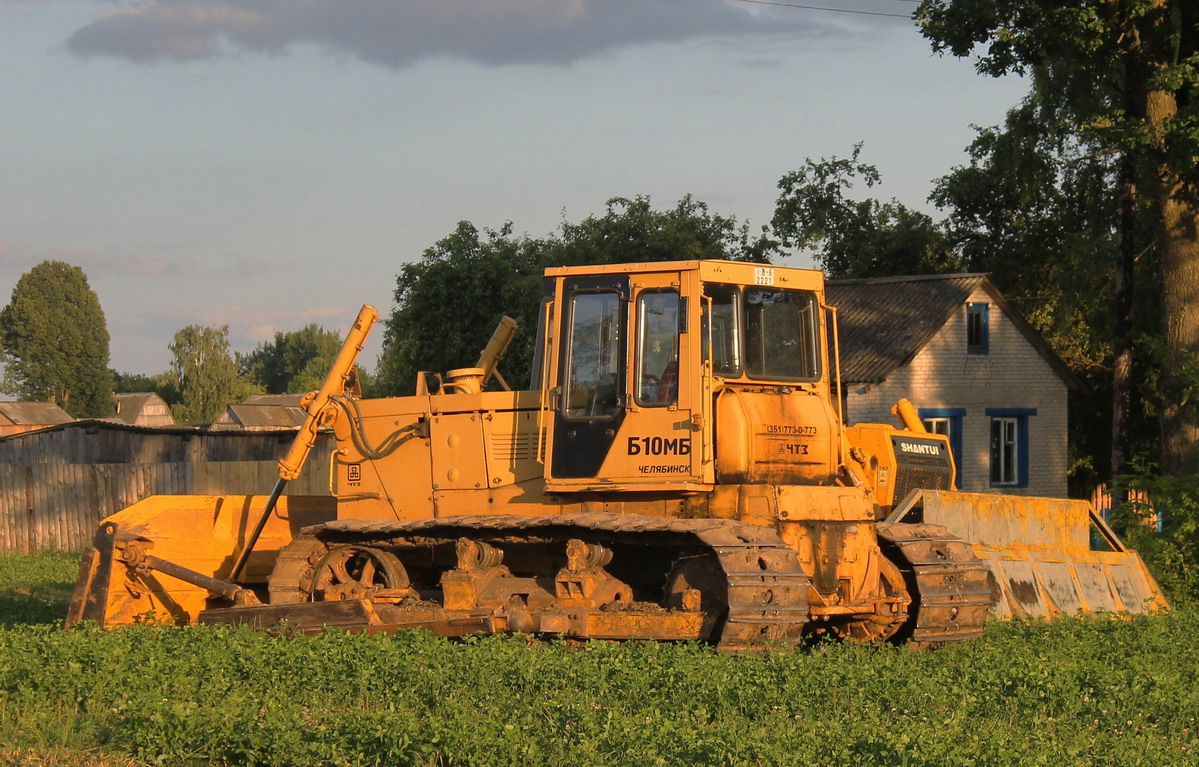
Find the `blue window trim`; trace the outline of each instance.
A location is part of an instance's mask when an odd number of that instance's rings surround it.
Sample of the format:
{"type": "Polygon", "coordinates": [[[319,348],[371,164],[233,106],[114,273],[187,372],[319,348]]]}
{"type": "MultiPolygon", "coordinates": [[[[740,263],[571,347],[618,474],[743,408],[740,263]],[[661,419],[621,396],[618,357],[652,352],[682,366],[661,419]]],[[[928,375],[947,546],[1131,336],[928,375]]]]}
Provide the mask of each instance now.
{"type": "Polygon", "coordinates": [[[963,420],[967,412],[965,408],[922,408],[918,410],[918,415],[922,420],[932,418],[944,418],[949,420],[951,425],[950,446],[953,455],[955,470],[955,486],[960,489],[962,485],[963,427],[963,420]]]}
{"type": "Polygon", "coordinates": [[[981,303],[967,303],[966,308],[966,336],[967,353],[984,355],[989,353],[989,304],[981,303]],[[971,346],[969,337],[970,315],[976,312],[981,315],[981,344],[971,346]]]}
{"type": "MultiPolygon", "coordinates": [[[[997,418],[1017,418],[1017,480],[1015,484],[1002,484],[990,482],[990,487],[998,489],[1009,488],[1024,488],[1028,487],[1029,471],[1029,439],[1028,418],[1037,414],[1037,408],[987,408],[984,413],[992,419],[997,418]]],[[[988,465],[988,480],[991,476],[991,469],[988,465]]]]}

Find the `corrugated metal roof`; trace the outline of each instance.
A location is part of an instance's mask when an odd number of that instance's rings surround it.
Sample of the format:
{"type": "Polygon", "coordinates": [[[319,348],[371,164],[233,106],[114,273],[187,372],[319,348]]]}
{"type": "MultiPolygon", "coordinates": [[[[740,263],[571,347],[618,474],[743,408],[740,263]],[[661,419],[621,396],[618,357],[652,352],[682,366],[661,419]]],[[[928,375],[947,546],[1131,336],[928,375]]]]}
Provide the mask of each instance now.
{"type": "Polygon", "coordinates": [[[294,407],[299,407],[301,399],[305,395],[302,393],[289,393],[287,394],[256,394],[246,397],[241,404],[248,405],[268,405],[294,407]]]}
{"type": "Polygon", "coordinates": [[[0,441],[18,440],[37,437],[53,431],[62,431],[70,429],[82,429],[90,431],[117,431],[150,434],[189,435],[206,435],[217,431],[222,436],[246,437],[261,436],[263,431],[274,431],[282,435],[293,434],[297,428],[293,425],[249,432],[236,428],[221,429],[215,423],[202,425],[177,424],[168,426],[146,426],[130,425],[111,419],[84,419],[56,425],[36,432],[28,432],[0,437],[0,441]]]}
{"type": "Polygon", "coordinates": [[[53,402],[0,402],[0,414],[14,425],[55,425],[72,422],[73,418],[53,402]]]}
{"type": "Polygon", "coordinates": [[[137,393],[114,393],[114,399],[118,405],[118,409],[119,413],[127,410],[135,414],[153,397],[157,397],[156,393],[148,392],[141,392],[137,393]]]}
{"type": "Polygon", "coordinates": [[[986,274],[953,274],[829,281],[826,286],[827,302],[838,309],[838,319],[842,375],[844,384],[881,383],[895,369],[910,360],[982,283],[987,281],[986,274]]]}
{"type": "Polygon", "coordinates": [[[291,428],[302,426],[307,416],[306,412],[298,407],[267,405],[240,404],[227,406],[226,413],[213,424],[214,428],[222,424],[231,423],[247,429],[272,428],[291,428]]]}

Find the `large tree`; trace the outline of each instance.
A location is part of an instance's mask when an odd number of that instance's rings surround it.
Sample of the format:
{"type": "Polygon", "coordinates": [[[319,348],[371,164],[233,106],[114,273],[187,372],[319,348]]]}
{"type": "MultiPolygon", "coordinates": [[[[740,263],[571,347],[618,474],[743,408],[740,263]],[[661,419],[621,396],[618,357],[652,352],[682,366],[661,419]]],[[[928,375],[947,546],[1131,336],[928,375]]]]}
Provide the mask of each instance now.
{"type": "Polygon", "coordinates": [[[479,229],[463,220],[454,231],[426,250],[419,261],[405,264],[397,279],[394,310],[384,323],[384,341],[373,394],[412,394],[418,370],[443,372],[473,365],[499,319],[506,314],[515,318],[520,329],[501,371],[514,387],[523,387],[528,378],[541,289],[540,243],[527,237],[513,235],[510,223],[499,230],[479,229]]]}
{"type": "Polygon", "coordinates": [[[994,282],[1037,328],[1075,372],[1110,370],[1112,260],[1096,255],[1111,253],[1116,244],[1115,164],[1058,130],[1034,93],[1009,112],[1003,125],[982,129],[967,150],[971,161],[937,180],[931,199],[949,214],[942,224],[949,242],[968,270],[990,273],[994,282]]]}
{"type": "Polygon", "coordinates": [[[319,388],[341,347],[341,339],[339,333],[311,324],[297,331],[276,332],[272,341],[262,343],[248,355],[238,355],[239,370],[269,394],[299,393],[319,388]]]}
{"type": "Polygon", "coordinates": [[[870,189],[881,180],[877,167],[859,161],[862,148],[860,143],[854,146],[851,158],[807,159],[802,168],[785,174],[777,185],[781,191],[772,222],[772,229],[782,245],[810,253],[830,278],[854,278],[959,271],[960,262],[950,249],[941,228],[927,215],[913,210],[895,200],[883,201],[872,198],[857,199],[849,196],[857,183],[870,189]]]}
{"type": "Polygon", "coordinates": [[[109,337],[102,308],[82,269],[62,262],[46,260],[26,273],[15,284],[9,305],[0,314],[2,343],[6,354],[8,383],[17,395],[27,399],[52,400],[74,417],[98,417],[112,414],[113,381],[108,367],[109,337]]]}
{"type": "Polygon", "coordinates": [[[227,324],[218,327],[190,325],[176,332],[169,348],[172,354],[172,369],[181,400],[172,409],[175,419],[182,423],[201,423],[210,422],[220,415],[226,406],[239,401],[256,389],[238,373],[237,368],[229,349],[227,324]]]}
{"type": "MultiPolygon", "coordinates": [[[[1071,399],[1078,416],[1071,419],[1072,479],[1089,488],[1107,474],[1106,464],[1095,462],[1110,446],[1103,420],[1093,415],[1107,410],[1111,396],[1113,262],[1095,254],[1112,252],[1116,244],[1115,161],[1096,153],[1062,127],[1051,109],[1035,90],[1008,114],[1003,125],[982,129],[968,148],[969,162],[937,180],[931,200],[948,215],[939,222],[897,204],[854,194],[882,182],[876,167],[862,162],[860,145],[849,157],[812,161],[782,178],[774,231],[786,245],[813,249],[816,260],[834,277],[854,277],[958,271],[985,272],[1088,386],[1082,395],[1071,399]]],[[[1143,427],[1145,413],[1138,412],[1137,428],[1143,427]]],[[[1134,435],[1144,444],[1143,429],[1134,435]]]]}
{"type": "MultiPolygon", "coordinates": [[[[1117,263],[1111,256],[1120,246],[1119,159],[1094,149],[1066,126],[1041,90],[1034,88],[1023,102],[1009,112],[1003,126],[982,129],[969,148],[970,162],[938,180],[932,199],[950,213],[944,224],[948,239],[969,270],[990,272],[994,281],[1086,385],[1071,401],[1070,435],[1072,479],[1087,489],[1112,474],[1124,473],[1130,456],[1156,456],[1161,434],[1152,423],[1146,397],[1133,398],[1134,387],[1152,379],[1152,361],[1143,354],[1133,375],[1131,327],[1115,319],[1131,320],[1134,281],[1126,273],[1117,281],[1117,263]],[[1118,283],[1122,287],[1119,312],[1112,298],[1118,283]]],[[[1136,281],[1141,335],[1157,333],[1151,287],[1151,260],[1128,258],[1127,265],[1141,276],[1136,281]]]]}
{"type": "MultiPolygon", "coordinates": [[[[924,0],[916,14],[934,48],[960,56],[977,55],[978,70],[996,76],[1013,72],[1028,74],[1081,139],[1097,149],[1118,156],[1121,203],[1117,277],[1124,283],[1133,271],[1135,213],[1138,190],[1145,185],[1156,223],[1155,254],[1158,265],[1164,353],[1160,409],[1163,470],[1173,473],[1199,473],[1199,417],[1195,404],[1199,387],[1199,146],[1199,7],[1193,0],[998,0],[982,3],[971,0],[924,0]]],[[[1129,311],[1131,297],[1125,297],[1116,314],[1129,311]]]]}
{"type": "Polygon", "coordinates": [[[528,385],[541,302],[543,269],[552,266],[714,258],[767,261],[775,246],[768,238],[751,236],[747,226],[711,212],[704,203],[685,196],[674,208],[656,210],[648,197],[610,199],[603,214],[574,222],[563,222],[555,232],[541,239],[515,234],[510,223],[498,230],[480,229],[465,220],[453,232],[426,250],[419,261],[404,265],[397,280],[394,311],[386,321],[384,343],[374,394],[411,393],[418,370],[441,371],[473,365],[502,315],[512,316],[521,328],[501,367],[506,380],[517,389],[528,385]]]}
{"type": "Polygon", "coordinates": [[[608,200],[603,215],[592,215],[576,223],[563,221],[556,232],[545,240],[542,260],[546,266],[590,265],[594,264],[704,259],[721,259],[751,261],[768,261],[777,251],[777,243],[762,235],[751,235],[748,224],[712,212],[707,204],[686,194],[674,207],[661,210],[654,209],[649,196],[640,195],[633,198],[616,197],[608,200]]]}

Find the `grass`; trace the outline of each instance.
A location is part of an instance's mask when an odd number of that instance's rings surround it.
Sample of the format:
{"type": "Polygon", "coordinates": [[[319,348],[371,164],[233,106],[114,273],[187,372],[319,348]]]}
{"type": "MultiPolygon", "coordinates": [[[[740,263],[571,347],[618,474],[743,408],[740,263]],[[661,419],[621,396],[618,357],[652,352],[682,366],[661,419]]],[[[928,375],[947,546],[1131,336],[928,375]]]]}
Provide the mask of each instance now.
{"type": "Polygon", "coordinates": [[[117,631],[57,628],[74,569],[59,555],[0,559],[0,591],[15,590],[46,608],[20,607],[46,619],[0,628],[0,764],[124,765],[135,764],[394,764],[398,765],[657,764],[1153,765],[1196,764],[1199,688],[1194,683],[1199,647],[1199,613],[1188,607],[1168,616],[992,624],[983,640],[930,652],[834,643],[758,656],[732,657],[690,644],[541,643],[499,637],[450,642],[418,632],[371,637],[332,632],[316,637],[273,638],[242,629],[135,626],[117,631]]]}
{"type": "Polygon", "coordinates": [[[24,624],[60,623],[65,615],[79,569],[80,554],[66,552],[47,552],[33,556],[0,555],[0,627],[24,624]]]}

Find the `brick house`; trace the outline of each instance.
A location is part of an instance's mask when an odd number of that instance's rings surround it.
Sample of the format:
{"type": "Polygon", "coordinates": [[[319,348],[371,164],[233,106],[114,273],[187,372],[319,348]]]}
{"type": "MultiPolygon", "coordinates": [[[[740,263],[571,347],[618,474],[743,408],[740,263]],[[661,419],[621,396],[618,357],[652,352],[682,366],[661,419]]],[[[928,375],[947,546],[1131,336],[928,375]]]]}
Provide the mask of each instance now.
{"type": "Polygon", "coordinates": [[[900,397],[912,400],[928,430],[948,434],[957,466],[957,485],[966,491],[1059,497],[1067,496],[1067,395],[1080,383],[1037,332],[1005,300],[984,273],[830,281],[827,286],[828,304],[837,307],[846,422],[899,423],[890,410],[900,397]]]}

